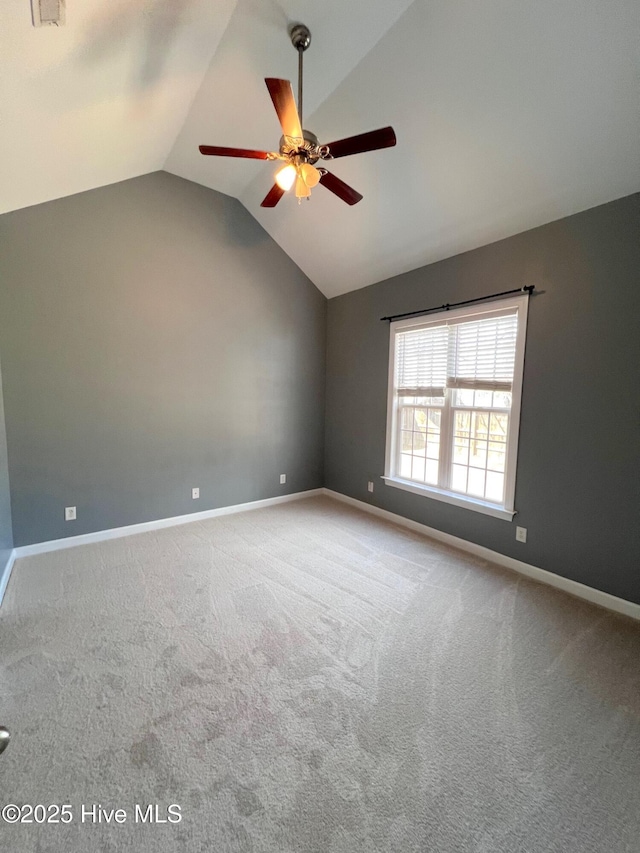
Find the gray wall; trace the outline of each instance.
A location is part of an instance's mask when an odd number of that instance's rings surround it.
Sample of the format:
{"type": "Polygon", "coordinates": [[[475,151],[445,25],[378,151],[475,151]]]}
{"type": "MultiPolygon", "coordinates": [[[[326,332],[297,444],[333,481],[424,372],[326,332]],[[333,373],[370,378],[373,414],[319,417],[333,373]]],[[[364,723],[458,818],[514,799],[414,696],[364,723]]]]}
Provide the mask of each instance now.
{"type": "Polygon", "coordinates": [[[2,382],[2,374],[0,369],[0,579],[8,562],[13,547],[12,526],[10,502],[10,493],[7,450],[2,382]]]}
{"type": "Polygon", "coordinates": [[[564,576],[640,603],[640,195],[634,195],[345,295],[329,301],[325,486],[564,576]],[[384,470],[389,326],[380,317],[463,300],[530,284],[543,292],[530,300],[516,492],[517,515],[513,524],[385,486],[380,477],[384,470]],[[528,528],[528,543],[515,542],[515,523],[528,528]],[[367,480],[375,480],[375,493],[367,494],[367,480]]]}
{"type": "Polygon", "coordinates": [[[163,172],[0,216],[0,353],[3,369],[14,539],[16,546],[311,489],[322,485],[326,300],[237,201],[163,172]],[[64,506],[77,505],[78,520],[64,522],[64,506]],[[200,501],[191,500],[191,486],[200,486],[200,501]],[[279,486],[279,473],[287,473],[287,486],[279,486]]]}

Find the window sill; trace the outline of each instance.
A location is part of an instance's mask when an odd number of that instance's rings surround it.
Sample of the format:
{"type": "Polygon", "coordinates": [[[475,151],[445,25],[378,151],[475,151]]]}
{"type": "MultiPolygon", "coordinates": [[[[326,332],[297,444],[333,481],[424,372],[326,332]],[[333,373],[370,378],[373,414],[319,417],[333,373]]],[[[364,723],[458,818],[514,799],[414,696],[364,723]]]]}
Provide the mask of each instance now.
{"type": "Polygon", "coordinates": [[[500,506],[476,499],[463,496],[428,486],[422,486],[412,482],[398,478],[382,477],[386,485],[408,491],[429,498],[441,501],[449,504],[485,514],[511,522],[517,511],[507,510],[500,506]]]}

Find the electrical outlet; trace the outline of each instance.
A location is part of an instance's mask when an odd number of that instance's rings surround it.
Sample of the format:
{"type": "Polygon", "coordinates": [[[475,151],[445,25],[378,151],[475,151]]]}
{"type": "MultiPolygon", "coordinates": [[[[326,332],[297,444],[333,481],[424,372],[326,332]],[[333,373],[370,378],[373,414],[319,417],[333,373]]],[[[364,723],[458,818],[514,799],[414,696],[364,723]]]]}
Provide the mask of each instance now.
{"type": "Polygon", "coordinates": [[[200,495],[200,491],[199,487],[195,487],[193,488],[192,489],[192,499],[199,499],[200,495]]]}
{"type": "Polygon", "coordinates": [[[76,520],[77,517],[76,512],[76,507],[74,506],[72,507],[65,507],[65,521],[76,520]]]}
{"type": "Polygon", "coordinates": [[[523,527],[517,526],[516,529],[516,540],[525,544],[527,540],[527,529],[523,527]]]}
{"type": "Polygon", "coordinates": [[[280,484],[285,484],[286,482],[286,474],[281,474],[280,477],[280,484]]]}
{"type": "Polygon", "coordinates": [[[33,26],[37,27],[54,25],[58,27],[65,24],[65,0],[31,0],[33,26]]]}
{"type": "Polygon", "coordinates": [[[374,490],[374,482],[372,481],[368,481],[368,492],[372,493],[374,490]]]}

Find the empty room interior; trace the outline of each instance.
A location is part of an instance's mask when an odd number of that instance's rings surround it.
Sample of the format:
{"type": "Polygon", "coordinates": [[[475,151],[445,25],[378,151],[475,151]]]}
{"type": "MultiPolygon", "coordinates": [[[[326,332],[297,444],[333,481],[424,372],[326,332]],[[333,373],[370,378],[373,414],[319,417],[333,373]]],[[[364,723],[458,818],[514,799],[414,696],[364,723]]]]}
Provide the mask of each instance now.
{"type": "Polygon", "coordinates": [[[215,0],[4,0],[0,21],[0,851],[27,853],[638,853],[640,834],[640,7],[638,0],[367,0],[215,0]]]}

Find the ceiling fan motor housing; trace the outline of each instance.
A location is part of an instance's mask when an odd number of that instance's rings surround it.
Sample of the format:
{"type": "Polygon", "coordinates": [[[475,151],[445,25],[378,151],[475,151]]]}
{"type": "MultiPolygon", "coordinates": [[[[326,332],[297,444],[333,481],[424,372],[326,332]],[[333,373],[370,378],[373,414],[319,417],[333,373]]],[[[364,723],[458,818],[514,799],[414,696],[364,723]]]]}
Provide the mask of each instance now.
{"type": "Polygon", "coordinates": [[[300,162],[304,162],[313,165],[319,160],[323,152],[322,148],[319,144],[317,136],[308,130],[303,130],[303,139],[292,137],[282,136],[280,140],[280,154],[289,159],[296,157],[300,158],[300,162]]]}

